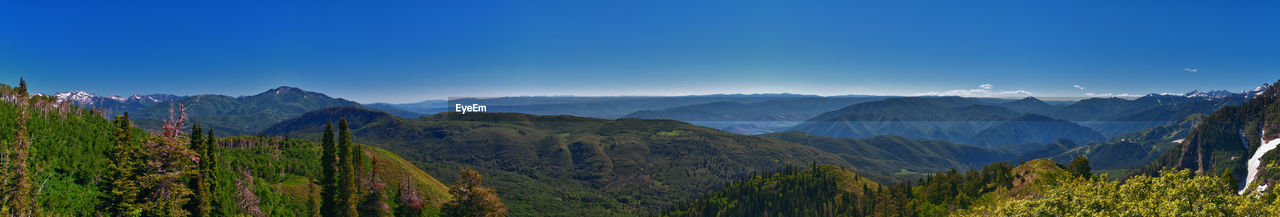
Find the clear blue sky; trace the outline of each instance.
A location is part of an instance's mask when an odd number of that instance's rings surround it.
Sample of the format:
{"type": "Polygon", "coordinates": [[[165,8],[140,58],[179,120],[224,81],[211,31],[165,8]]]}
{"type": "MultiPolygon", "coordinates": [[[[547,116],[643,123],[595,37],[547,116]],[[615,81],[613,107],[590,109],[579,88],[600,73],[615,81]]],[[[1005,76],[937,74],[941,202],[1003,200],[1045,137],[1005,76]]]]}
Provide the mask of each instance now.
{"type": "Polygon", "coordinates": [[[1280,79],[1280,2],[1176,1],[700,1],[310,1],[288,2],[242,1],[0,1],[0,82],[14,84],[18,76],[25,77],[37,92],[80,90],[104,94],[152,93],[250,95],[284,84],[362,102],[411,102],[455,96],[572,95],[662,95],[782,92],[828,95],[853,94],[913,95],[962,93],[996,95],[1075,96],[1222,89],[1237,91],[1280,79]]]}

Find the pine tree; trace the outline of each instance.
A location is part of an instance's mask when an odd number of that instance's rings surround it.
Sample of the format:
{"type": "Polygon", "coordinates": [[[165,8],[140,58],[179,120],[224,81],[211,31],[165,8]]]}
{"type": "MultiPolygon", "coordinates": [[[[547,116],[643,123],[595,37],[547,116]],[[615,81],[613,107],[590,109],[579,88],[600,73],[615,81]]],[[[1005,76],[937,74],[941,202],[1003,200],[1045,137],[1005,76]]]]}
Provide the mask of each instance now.
{"type": "Polygon", "coordinates": [[[203,140],[206,143],[203,152],[206,157],[202,159],[202,171],[207,179],[206,179],[209,191],[210,202],[209,203],[209,216],[225,216],[220,208],[221,204],[217,197],[218,182],[214,172],[219,162],[218,157],[216,138],[213,129],[209,129],[203,140]]]}
{"type": "Polygon", "coordinates": [[[142,214],[137,202],[140,187],[138,181],[138,167],[136,159],[137,147],[133,142],[128,115],[127,111],[124,115],[116,116],[112,123],[116,127],[112,139],[114,144],[109,157],[112,161],[108,168],[107,173],[103,180],[108,180],[103,188],[105,193],[102,197],[101,210],[109,216],[134,216],[142,214]]]}
{"type": "Polygon", "coordinates": [[[24,79],[20,77],[19,87],[17,88],[17,92],[22,95],[24,96],[27,95],[27,86],[24,79]]]}
{"type": "Polygon", "coordinates": [[[353,158],[352,138],[345,118],[341,118],[339,122],[338,158],[339,162],[338,175],[339,179],[338,183],[338,191],[339,213],[343,216],[358,216],[356,208],[358,190],[356,187],[356,176],[353,158]]]}
{"type": "Polygon", "coordinates": [[[478,172],[467,167],[460,172],[460,178],[455,185],[450,187],[449,192],[453,196],[454,200],[445,204],[442,210],[444,216],[453,217],[499,217],[506,216],[508,211],[504,204],[500,201],[497,193],[493,188],[485,187],[480,184],[482,178],[478,172]]]}
{"type": "Polygon", "coordinates": [[[15,139],[5,152],[5,165],[9,168],[3,168],[6,173],[2,182],[3,195],[0,195],[0,209],[9,216],[33,216],[38,214],[38,206],[36,202],[31,170],[29,163],[31,142],[27,130],[28,109],[25,104],[25,81],[21,83],[19,92],[24,99],[19,101],[19,114],[16,120],[15,139]]]}
{"type": "Polygon", "coordinates": [[[190,212],[190,216],[197,217],[204,217],[209,216],[211,195],[209,181],[210,177],[206,171],[209,163],[209,155],[203,136],[203,130],[199,127],[198,123],[193,123],[191,132],[189,148],[197,153],[200,158],[197,164],[197,170],[192,174],[192,178],[189,181],[188,186],[192,191],[192,197],[188,202],[185,208],[190,212]]]}
{"type": "Polygon", "coordinates": [[[338,173],[336,168],[337,164],[336,153],[337,148],[335,147],[332,123],[330,122],[325,124],[325,130],[322,139],[322,155],[320,161],[322,168],[322,177],[320,177],[321,195],[322,202],[320,212],[321,216],[330,217],[336,217],[341,215],[338,209],[338,195],[336,182],[338,173]]]}

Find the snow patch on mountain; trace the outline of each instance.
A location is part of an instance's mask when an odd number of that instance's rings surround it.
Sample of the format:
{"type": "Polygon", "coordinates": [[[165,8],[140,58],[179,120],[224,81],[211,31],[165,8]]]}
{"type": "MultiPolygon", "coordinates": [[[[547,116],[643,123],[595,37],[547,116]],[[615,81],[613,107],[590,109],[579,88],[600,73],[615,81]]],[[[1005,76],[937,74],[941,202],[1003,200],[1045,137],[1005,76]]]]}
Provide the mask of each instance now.
{"type": "MultiPolygon", "coordinates": [[[[1263,139],[1263,144],[1253,155],[1247,162],[1247,168],[1248,172],[1245,184],[1245,189],[1241,189],[1237,194],[1244,194],[1246,191],[1248,186],[1253,182],[1257,175],[1258,169],[1261,165],[1260,159],[1263,155],[1279,146],[1280,146],[1280,138],[1272,140],[1268,142],[1263,139]]],[[[1259,187],[1259,191],[1264,190],[1266,187],[1259,187]]],[[[1263,130],[1261,135],[1266,135],[1265,130],[1263,130]]]]}

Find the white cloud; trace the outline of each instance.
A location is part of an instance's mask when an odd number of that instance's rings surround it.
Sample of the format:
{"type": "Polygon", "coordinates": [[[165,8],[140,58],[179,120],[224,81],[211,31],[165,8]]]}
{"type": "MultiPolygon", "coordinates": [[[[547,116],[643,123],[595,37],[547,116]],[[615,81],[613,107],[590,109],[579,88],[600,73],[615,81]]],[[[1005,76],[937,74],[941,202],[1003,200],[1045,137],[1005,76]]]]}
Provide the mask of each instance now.
{"type": "Polygon", "coordinates": [[[1194,68],[1188,67],[1183,69],[1184,70],[1188,72],[1194,73],[1198,72],[1198,68],[1194,68]]]}
{"type": "Polygon", "coordinates": [[[1093,93],[1086,93],[1085,95],[1088,97],[1117,97],[1124,98],[1137,97],[1141,97],[1144,95],[1139,95],[1124,93],[1117,94],[1111,93],[1103,93],[1099,94],[1093,93]]]}
{"type": "Polygon", "coordinates": [[[1022,96],[1029,96],[1034,94],[1030,92],[1021,89],[1015,90],[993,90],[993,85],[989,84],[981,84],[978,89],[963,89],[940,91],[918,93],[912,94],[916,96],[951,96],[974,97],[999,97],[1022,96]]]}
{"type": "Polygon", "coordinates": [[[1072,86],[1074,87],[1081,90],[1085,90],[1085,88],[1084,87],[1077,84],[1072,86]]]}

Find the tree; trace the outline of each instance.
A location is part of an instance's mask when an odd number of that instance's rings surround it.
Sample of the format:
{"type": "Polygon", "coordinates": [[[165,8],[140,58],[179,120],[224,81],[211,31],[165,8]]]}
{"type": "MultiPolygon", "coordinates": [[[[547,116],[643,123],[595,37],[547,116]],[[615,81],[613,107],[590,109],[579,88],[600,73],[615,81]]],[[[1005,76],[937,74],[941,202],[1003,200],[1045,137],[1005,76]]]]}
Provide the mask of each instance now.
{"type": "Polygon", "coordinates": [[[115,127],[112,139],[113,143],[109,159],[113,160],[108,167],[107,173],[103,180],[110,180],[105,183],[100,210],[111,216],[136,216],[141,214],[137,201],[139,192],[138,169],[139,165],[135,159],[137,154],[137,148],[133,142],[128,113],[116,116],[112,123],[115,127]]]}
{"type": "Polygon", "coordinates": [[[197,152],[199,159],[197,163],[197,170],[189,181],[188,186],[192,191],[192,197],[185,207],[192,217],[204,217],[209,216],[211,208],[210,201],[213,198],[210,193],[210,174],[209,160],[208,143],[204,142],[203,131],[196,122],[192,124],[189,148],[197,152]]]}
{"type": "Polygon", "coordinates": [[[1239,184],[1235,181],[1233,176],[1233,172],[1231,169],[1227,169],[1221,174],[1220,178],[1222,182],[1227,184],[1227,188],[1234,191],[1239,189],[1239,184]]]}
{"type": "Polygon", "coordinates": [[[417,187],[412,183],[407,174],[405,174],[403,180],[400,185],[400,197],[399,197],[401,205],[397,215],[404,216],[420,216],[422,208],[424,208],[426,204],[425,199],[418,191],[417,187]]]}
{"type": "Polygon", "coordinates": [[[0,190],[4,193],[0,197],[0,211],[9,216],[19,216],[24,217],[38,215],[38,205],[36,201],[36,193],[31,179],[33,177],[29,163],[31,142],[27,128],[27,123],[29,112],[25,102],[25,81],[20,85],[19,113],[16,119],[16,127],[13,131],[16,135],[4,154],[4,165],[8,168],[3,168],[5,176],[0,176],[0,190]]]}
{"type": "Polygon", "coordinates": [[[268,216],[259,208],[258,204],[260,200],[258,196],[253,192],[252,187],[254,184],[254,178],[250,170],[245,168],[240,168],[241,177],[237,178],[235,186],[238,202],[237,207],[241,212],[249,215],[250,216],[259,217],[268,216]]]}
{"type": "Polygon", "coordinates": [[[338,206],[341,216],[354,216],[358,215],[356,208],[358,190],[356,187],[356,178],[354,157],[352,139],[345,118],[341,118],[339,123],[338,158],[338,190],[337,188],[339,206],[338,206]]]}
{"type": "Polygon", "coordinates": [[[442,209],[444,216],[455,217],[499,217],[506,216],[508,210],[500,200],[497,193],[493,188],[485,187],[481,185],[481,176],[477,171],[467,168],[460,172],[460,178],[455,185],[450,187],[449,192],[454,198],[454,200],[446,203],[442,209]]]}
{"type": "Polygon", "coordinates": [[[1068,164],[1068,170],[1070,174],[1074,176],[1088,178],[1092,177],[1091,170],[1088,159],[1083,155],[1078,155],[1073,161],[1068,164]]]}
{"type": "Polygon", "coordinates": [[[209,129],[203,140],[206,144],[203,152],[205,157],[202,161],[202,171],[207,179],[210,200],[209,204],[210,208],[209,216],[225,216],[220,208],[222,207],[220,201],[217,200],[218,196],[217,197],[218,182],[214,173],[219,162],[218,157],[217,146],[215,134],[213,129],[209,129]]]}
{"type": "Polygon", "coordinates": [[[140,194],[140,204],[143,214],[147,216],[186,216],[190,214],[187,210],[183,208],[192,193],[183,180],[193,172],[192,168],[198,157],[196,153],[188,148],[185,140],[179,139],[183,133],[181,129],[187,119],[184,106],[179,105],[175,108],[171,106],[169,120],[163,121],[162,130],[143,140],[140,158],[142,163],[139,181],[142,190],[140,194]]]}
{"type": "Polygon", "coordinates": [[[322,176],[320,181],[322,202],[320,211],[321,216],[330,217],[335,217],[340,216],[338,209],[338,192],[336,183],[337,181],[337,163],[336,152],[337,148],[335,147],[333,130],[331,122],[325,124],[325,130],[322,139],[322,155],[320,161],[322,169],[322,176]]]}
{"type": "Polygon", "coordinates": [[[365,179],[362,179],[364,186],[368,186],[364,201],[360,205],[360,212],[361,216],[392,216],[389,205],[382,201],[386,198],[386,197],[382,190],[385,188],[386,183],[381,180],[377,175],[378,170],[376,158],[371,158],[374,166],[370,170],[365,179]]]}

